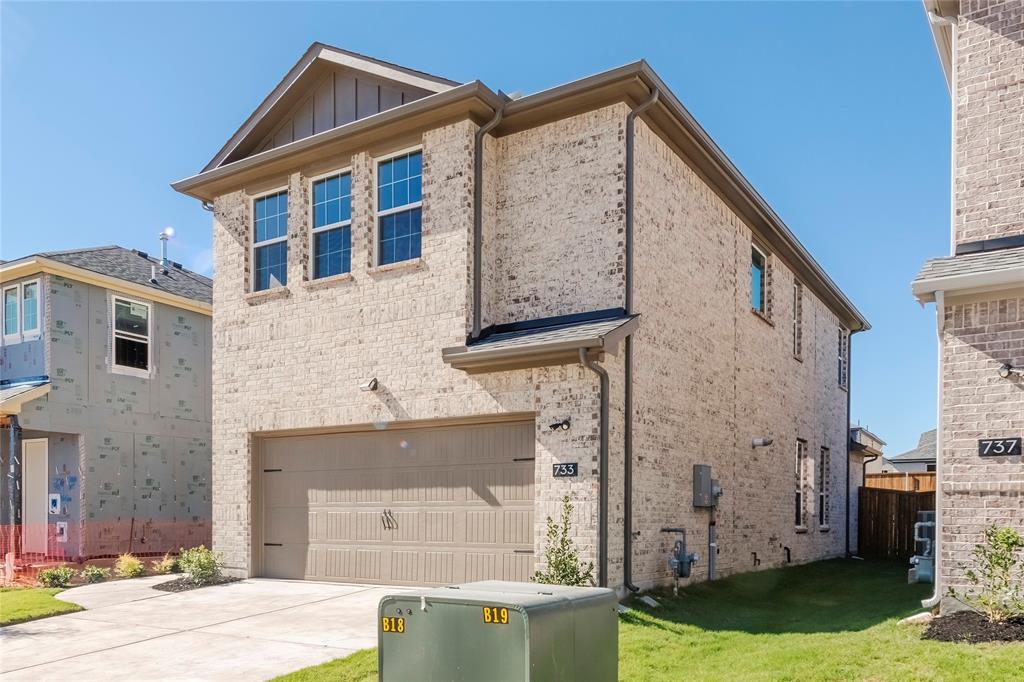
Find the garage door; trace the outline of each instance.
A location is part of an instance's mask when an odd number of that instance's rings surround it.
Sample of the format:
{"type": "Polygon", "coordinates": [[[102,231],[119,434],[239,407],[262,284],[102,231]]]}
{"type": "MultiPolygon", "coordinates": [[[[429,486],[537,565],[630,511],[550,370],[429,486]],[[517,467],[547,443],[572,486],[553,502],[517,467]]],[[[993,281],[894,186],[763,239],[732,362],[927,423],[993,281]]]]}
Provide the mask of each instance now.
{"type": "Polygon", "coordinates": [[[534,425],[530,423],[498,424],[272,438],[261,440],[262,572],[266,577],[389,584],[444,584],[486,579],[527,581],[534,571],[534,425]]]}

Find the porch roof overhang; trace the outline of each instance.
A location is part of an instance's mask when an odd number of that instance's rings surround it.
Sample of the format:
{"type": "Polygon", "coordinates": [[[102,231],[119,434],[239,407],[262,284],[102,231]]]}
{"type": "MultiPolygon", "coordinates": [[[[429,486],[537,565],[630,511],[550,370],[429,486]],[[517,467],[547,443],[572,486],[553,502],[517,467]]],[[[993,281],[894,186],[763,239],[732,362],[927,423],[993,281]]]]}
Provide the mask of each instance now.
{"type": "Polygon", "coordinates": [[[480,338],[465,345],[441,349],[443,361],[455,368],[471,373],[490,372],[579,362],[579,352],[582,348],[590,355],[608,353],[615,355],[622,340],[638,328],[640,315],[627,315],[624,311],[616,310],[536,320],[493,327],[480,338]]]}
{"type": "Polygon", "coordinates": [[[959,296],[1024,287],[1024,247],[1003,250],[966,254],[950,257],[933,259],[927,262],[912,284],[912,293],[921,305],[935,301],[936,292],[944,292],[946,296],[959,296]]]}
{"type": "Polygon", "coordinates": [[[51,385],[49,377],[35,377],[30,379],[18,380],[11,382],[0,382],[0,415],[15,415],[19,414],[23,405],[44,395],[49,392],[51,385]]]}

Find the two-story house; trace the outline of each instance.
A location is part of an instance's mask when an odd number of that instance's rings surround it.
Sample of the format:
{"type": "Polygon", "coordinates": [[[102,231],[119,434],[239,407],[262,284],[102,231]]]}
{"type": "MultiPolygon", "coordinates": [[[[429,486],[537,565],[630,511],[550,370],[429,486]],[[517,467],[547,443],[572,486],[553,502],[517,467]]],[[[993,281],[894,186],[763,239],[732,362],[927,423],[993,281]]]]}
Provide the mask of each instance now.
{"type": "Polygon", "coordinates": [[[400,584],[449,583],[488,578],[528,580],[543,549],[546,517],[558,515],[563,495],[574,498],[573,534],[603,585],[644,588],[669,580],[669,551],[685,530],[689,548],[702,555],[691,575],[700,578],[844,554],[849,541],[851,468],[848,451],[850,336],[868,323],[644,61],[521,98],[508,98],[477,81],[461,84],[316,43],[199,174],[173,184],[214,212],[214,545],[237,575],[400,584]]]}
{"type": "Polygon", "coordinates": [[[952,184],[950,256],[928,260],[911,286],[919,303],[935,303],[938,341],[938,426],[936,434],[937,536],[938,566],[935,595],[926,603],[937,604],[950,588],[961,591],[969,588],[963,570],[985,527],[994,523],[1024,531],[1024,460],[1021,455],[1021,439],[1024,435],[1024,158],[1024,4],[1017,0],[925,0],[924,5],[952,99],[952,184]]]}
{"type": "Polygon", "coordinates": [[[0,265],[3,328],[0,397],[3,482],[0,512],[5,548],[27,559],[86,559],[130,551],[140,554],[160,553],[210,542],[210,478],[211,462],[210,343],[211,281],[207,278],[142,252],[111,246],[35,254],[0,265]]]}

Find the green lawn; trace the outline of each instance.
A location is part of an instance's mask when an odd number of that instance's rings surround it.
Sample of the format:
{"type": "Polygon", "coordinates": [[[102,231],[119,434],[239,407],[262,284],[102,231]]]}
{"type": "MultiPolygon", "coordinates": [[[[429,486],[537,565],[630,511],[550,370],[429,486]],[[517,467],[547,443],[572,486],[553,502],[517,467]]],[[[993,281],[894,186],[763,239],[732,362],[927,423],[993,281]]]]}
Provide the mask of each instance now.
{"type": "Polygon", "coordinates": [[[82,610],[81,606],[53,598],[55,595],[63,590],[59,588],[0,588],[0,626],[4,626],[50,616],[82,610]]]}
{"type": "MultiPolygon", "coordinates": [[[[930,592],[930,585],[907,585],[904,564],[850,560],[834,560],[797,567],[745,574],[686,588],[677,599],[667,595],[657,596],[664,606],[654,610],[632,602],[633,610],[620,619],[620,678],[624,680],[986,680],[1020,680],[1024,666],[1024,644],[982,645],[951,644],[920,640],[921,626],[897,626],[896,620],[921,610],[918,602],[930,592]]],[[[323,665],[302,670],[277,680],[309,682],[327,680],[348,682],[376,680],[376,651],[368,650],[323,665]]]]}

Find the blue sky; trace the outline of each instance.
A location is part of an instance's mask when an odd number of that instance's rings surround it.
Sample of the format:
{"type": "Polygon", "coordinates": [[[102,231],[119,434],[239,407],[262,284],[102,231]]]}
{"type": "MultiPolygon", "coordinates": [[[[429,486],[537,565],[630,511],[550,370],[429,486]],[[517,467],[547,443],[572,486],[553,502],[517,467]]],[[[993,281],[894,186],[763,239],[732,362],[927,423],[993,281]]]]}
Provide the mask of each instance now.
{"type": "Polygon", "coordinates": [[[533,92],[641,58],[649,62],[875,326],[871,332],[854,337],[853,416],[888,442],[890,453],[909,449],[935,422],[935,349],[933,312],[913,302],[908,284],[925,258],[949,253],[949,100],[920,1],[888,3],[475,4],[209,3],[2,3],[0,258],[7,259],[34,252],[113,243],[155,251],[157,233],[168,224],[178,230],[170,254],[189,267],[209,273],[210,217],[195,201],[176,194],[167,183],[198,172],[315,39],[461,81],[480,79],[495,90],[533,92]]]}

